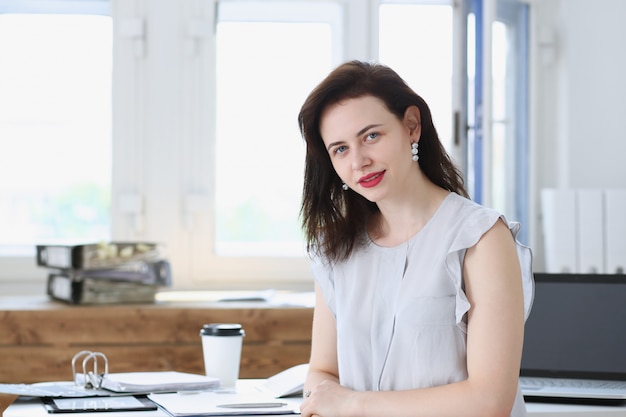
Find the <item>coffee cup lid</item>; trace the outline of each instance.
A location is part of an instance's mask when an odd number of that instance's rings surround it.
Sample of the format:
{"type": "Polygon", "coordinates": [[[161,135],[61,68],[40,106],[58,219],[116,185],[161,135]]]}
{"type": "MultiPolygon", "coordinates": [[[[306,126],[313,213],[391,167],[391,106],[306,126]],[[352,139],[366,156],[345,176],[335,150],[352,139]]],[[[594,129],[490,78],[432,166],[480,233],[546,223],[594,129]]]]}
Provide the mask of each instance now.
{"type": "Polygon", "coordinates": [[[201,330],[200,333],[201,336],[243,336],[246,334],[242,328],[241,324],[231,323],[213,323],[211,324],[205,324],[201,330]]]}

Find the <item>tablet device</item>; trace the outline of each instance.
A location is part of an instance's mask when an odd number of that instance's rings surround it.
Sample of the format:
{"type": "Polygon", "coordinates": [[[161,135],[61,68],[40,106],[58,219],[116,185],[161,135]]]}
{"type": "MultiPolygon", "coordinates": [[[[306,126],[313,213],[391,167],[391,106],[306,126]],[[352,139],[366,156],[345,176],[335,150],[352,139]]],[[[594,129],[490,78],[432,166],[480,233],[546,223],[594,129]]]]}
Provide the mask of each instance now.
{"type": "Polygon", "coordinates": [[[145,411],[156,410],[158,406],[144,396],[113,396],[109,397],[64,398],[52,398],[46,397],[41,399],[48,413],[74,413],[97,412],[113,412],[136,411],[145,411]]]}

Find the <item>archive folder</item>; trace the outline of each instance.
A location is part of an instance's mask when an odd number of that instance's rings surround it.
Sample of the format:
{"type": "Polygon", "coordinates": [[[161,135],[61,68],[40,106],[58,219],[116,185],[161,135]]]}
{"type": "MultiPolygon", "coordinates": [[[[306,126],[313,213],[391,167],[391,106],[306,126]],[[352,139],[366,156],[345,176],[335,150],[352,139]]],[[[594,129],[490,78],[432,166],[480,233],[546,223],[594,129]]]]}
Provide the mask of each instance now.
{"type": "Polygon", "coordinates": [[[576,272],[586,274],[600,274],[604,273],[604,203],[604,192],[600,189],[579,189],[576,194],[577,206],[576,214],[577,220],[576,228],[577,232],[577,257],[578,263],[576,272]]]}
{"type": "Polygon", "coordinates": [[[213,389],[220,386],[220,380],[215,377],[172,371],[108,373],[108,360],[102,352],[81,351],[75,355],[72,361],[72,373],[74,383],[89,388],[103,389],[118,394],[145,394],[157,392],[199,391],[213,389]],[[98,373],[98,358],[104,362],[104,372],[98,373]],[[82,368],[77,368],[76,362],[82,358],[82,368]],[[93,369],[89,370],[88,363],[93,360],[93,369]]]}
{"type": "Polygon", "coordinates": [[[113,280],[101,278],[94,278],[87,276],[77,280],[61,273],[52,273],[48,274],[47,291],[48,296],[53,299],[75,305],[137,303],[153,303],[161,286],[134,282],[113,280]]]}
{"type": "Polygon", "coordinates": [[[607,274],[626,274],[626,189],[605,189],[606,205],[606,270],[607,274]]]}
{"type": "Polygon", "coordinates": [[[576,254],[576,244],[577,240],[576,227],[576,216],[575,212],[576,202],[576,192],[572,189],[542,189],[541,196],[542,216],[546,258],[546,272],[555,273],[574,273],[577,267],[576,254]]]}
{"type": "Polygon", "coordinates": [[[81,281],[85,279],[98,279],[111,281],[130,282],[138,284],[161,286],[166,287],[172,285],[172,279],[171,266],[169,261],[163,259],[155,261],[138,261],[123,265],[116,268],[94,270],[90,269],[82,270],[69,269],[53,270],[55,275],[63,276],[72,281],[81,281]]]}
{"type": "Polygon", "coordinates": [[[217,389],[221,382],[218,378],[209,376],[173,371],[141,372],[109,373],[109,364],[105,353],[83,350],[74,355],[71,361],[72,380],[32,384],[0,384],[0,394],[7,394],[40,397],[73,398],[132,395],[155,393],[165,393],[190,391],[194,392],[217,389]]]}
{"type": "Polygon", "coordinates": [[[136,261],[144,261],[157,260],[159,253],[159,249],[156,243],[134,242],[101,242],[96,243],[73,245],[36,245],[36,261],[38,266],[50,268],[86,270],[115,268],[136,261]]]}

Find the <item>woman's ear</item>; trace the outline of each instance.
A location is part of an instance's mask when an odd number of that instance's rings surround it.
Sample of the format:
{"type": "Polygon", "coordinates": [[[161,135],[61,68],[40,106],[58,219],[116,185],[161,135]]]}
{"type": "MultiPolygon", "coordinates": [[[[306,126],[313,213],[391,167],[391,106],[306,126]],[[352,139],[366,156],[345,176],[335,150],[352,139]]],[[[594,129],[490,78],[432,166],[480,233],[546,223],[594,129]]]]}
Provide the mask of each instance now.
{"type": "Polygon", "coordinates": [[[419,141],[421,133],[421,116],[420,111],[418,107],[413,105],[408,107],[405,112],[404,117],[404,122],[405,126],[409,129],[409,133],[412,139],[419,141]]]}

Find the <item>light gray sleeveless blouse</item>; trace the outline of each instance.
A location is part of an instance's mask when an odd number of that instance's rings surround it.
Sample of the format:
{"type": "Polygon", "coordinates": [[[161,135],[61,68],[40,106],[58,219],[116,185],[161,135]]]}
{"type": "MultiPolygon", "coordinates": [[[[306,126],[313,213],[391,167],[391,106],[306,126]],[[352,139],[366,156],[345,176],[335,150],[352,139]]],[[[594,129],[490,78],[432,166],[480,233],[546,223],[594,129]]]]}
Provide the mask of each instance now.
{"type": "MultiPolygon", "coordinates": [[[[514,238],[519,233],[519,224],[507,222],[502,215],[494,210],[483,207],[454,193],[450,193],[424,228],[406,243],[391,248],[378,246],[372,241],[355,251],[347,261],[332,265],[319,258],[313,260],[312,271],[327,303],[336,318],[339,373],[341,384],[354,390],[397,390],[438,386],[466,379],[466,315],[470,306],[463,288],[462,264],[466,250],[471,247],[501,218],[507,223],[514,238]]],[[[525,311],[527,318],[532,304],[534,288],[531,266],[531,251],[517,242],[517,250],[522,271],[525,311]]],[[[526,416],[526,412],[520,388],[510,417],[526,416]]]]}

